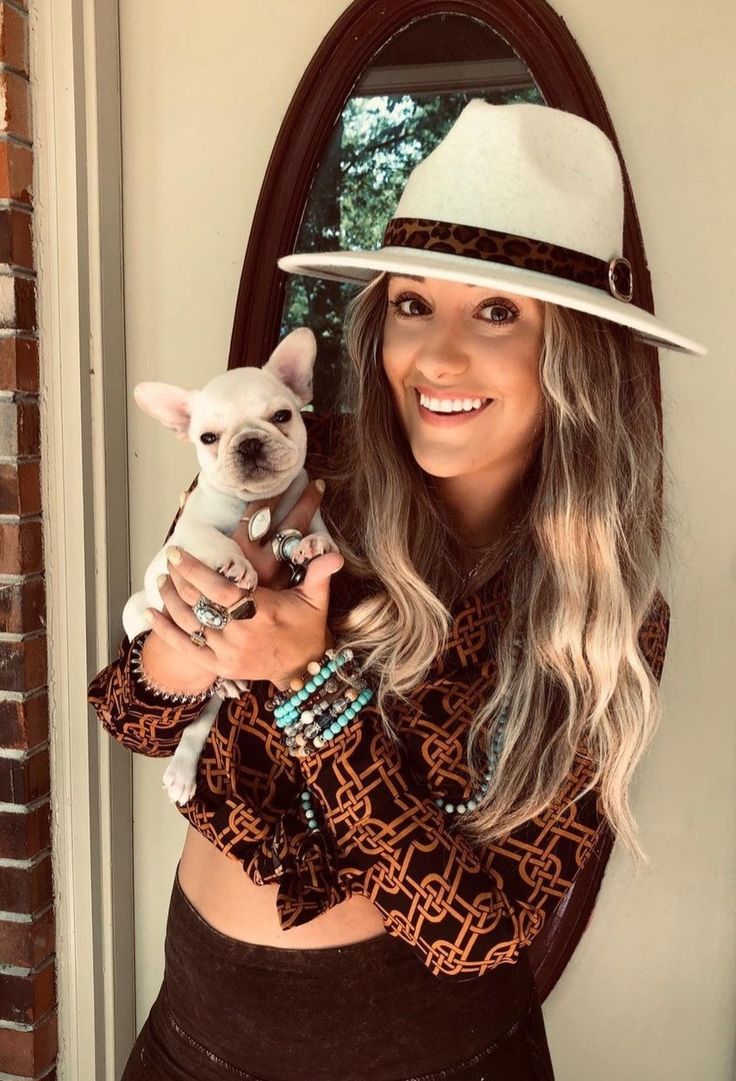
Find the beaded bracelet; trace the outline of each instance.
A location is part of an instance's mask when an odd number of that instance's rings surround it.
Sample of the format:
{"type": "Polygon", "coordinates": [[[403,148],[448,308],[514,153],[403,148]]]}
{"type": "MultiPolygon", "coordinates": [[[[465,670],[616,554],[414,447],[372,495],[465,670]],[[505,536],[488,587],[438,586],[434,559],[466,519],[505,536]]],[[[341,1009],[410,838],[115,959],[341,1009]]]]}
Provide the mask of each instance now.
{"type": "Polygon", "coordinates": [[[220,677],[216,677],[210,687],[201,692],[194,694],[187,694],[180,692],[169,691],[151,681],[141,665],[141,652],[145,635],[136,640],[130,653],[131,667],[138,681],[149,691],[167,700],[181,703],[192,704],[206,701],[214,694],[220,682],[220,677]]]}
{"type": "Polygon", "coordinates": [[[310,661],[304,674],[291,680],[289,687],[266,701],[265,708],[273,712],[276,727],[283,732],[287,749],[293,756],[301,758],[322,747],[337,735],[373,697],[373,691],[357,672],[352,650],[348,649],[336,650],[328,648],[319,660],[310,661]],[[332,675],[343,666],[347,675],[356,676],[357,686],[348,687],[343,694],[331,695],[340,690],[340,684],[332,675]]]}

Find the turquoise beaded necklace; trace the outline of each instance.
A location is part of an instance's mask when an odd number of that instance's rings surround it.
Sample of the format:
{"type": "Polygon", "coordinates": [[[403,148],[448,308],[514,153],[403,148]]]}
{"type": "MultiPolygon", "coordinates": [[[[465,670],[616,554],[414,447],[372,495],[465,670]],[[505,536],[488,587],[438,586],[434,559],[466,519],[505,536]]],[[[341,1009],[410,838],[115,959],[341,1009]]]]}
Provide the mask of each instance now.
{"type": "MultiPolygon", "coordinates": [[[[481,787],[466,800],[461,802],[456,805],[450,801],[440,797],[435,798],[435,803],[448,815],[461,815],[476,808],[481,801],[483,796],[487,792],[501,752],[505,727],[508,717],[507,702],[503,708],[499,718],[499,723],[489,751],[488,762],[481,787]]],[[[463,575],[460,581],[460,589],[464,590],[485,557],[481,557],[468,572],[463,575]]]]}
{"type": "Polygon", "coordinates": [[[436,805],[449,815],[453,814],[461,815],[476,808],[489,788],[491,779],[495,770],[502,747],[504,730],[508,717],[507,709],[505,707],[499,718],[498,729],[494,736],[489,753],[488,765],[485,771],[483,781],[479,789],[468,799],[456,805],[442,797],[435,798],[436,805]]]}
{"type": "MultiPolygon", "coordinates": [[[[488,761],[483,780],[478,790],[467,799],[456,805],[440,796],[435,799],[435,803],[447,814],[461,815],[476,808],[489,788],[491,779],[496,769],[502,748],[504,735],[508,717],[509,696],[507,695],[501,710],[496,731],[492,740],[488,755],[488,761]]],[[[517,638],[514,642],[515,656],[518,660],[518,653],[521,647],[521,639],[517,638]]]]}
{"type": "MultiPolygon", "coordinates": [[[[488,758],[488,762],[481,785],[469,798],[456,804],[442,797],[436,797],[434,801],[447,816],[458,816],[473,810],[479,805],[489,788],[491,779],[497,766],[503,744],[503,739],[508,718],[508,695],[500,714],[497,729],[492,740],[488,758]]],[[[305,787],[300,794],[303,811],[310,830],[317,831],[319,827],[312,803],[312,795],[309,788],[305,787]]],[[[514,644],[517,654],[521,644],[520,639],[516,639],[514,644]]]]}

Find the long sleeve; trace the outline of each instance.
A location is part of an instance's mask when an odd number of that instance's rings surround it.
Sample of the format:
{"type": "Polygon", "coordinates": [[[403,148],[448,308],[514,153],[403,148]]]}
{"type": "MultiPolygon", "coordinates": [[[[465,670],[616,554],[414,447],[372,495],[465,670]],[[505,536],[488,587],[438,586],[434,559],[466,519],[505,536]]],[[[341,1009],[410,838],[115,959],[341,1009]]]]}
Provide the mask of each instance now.
{"type": "MultiPolygon", "coordinates": [[[[307,901],[309,892],[307,869],[311,859],[314,863],[314,914],[344,899],[345,893],[338,888],[336,871],[317,841],[316,862],[314,858],[315,841],[306,837],[303,821],[297,811],[300,780],[295,763],[268,722],[248,713],[248,705],[257,701],[247,694],[220,704],[213,729],[201,753],[194,797],[175,808],[220,851],[239,863],[257,885],[278,880],[301,849],[303,856],[293,874],[299,895],[307,901]],[[239,736],[245,728],[248,734],[247,751],[241,751],[239,736]]],[[[201,713],[202,703],[171,705],[139,684],[129,660],[131,644],[125,636],[116,659],[96,676],[89,687],[89,699],[106,731],[129,750],[153,757],[173,756],[185,727],[201,713]]]]}
{"type": "Polygon", "coordinates": [[[199,716],[203,708],[203,703],[175,703],[151,692],[141,684],[131,666],[130,655],[137,640],[151,631],[145,630],[131,642],[124,636],[115,659],[95,676],[88,687],[88,701],[93,707],[104,729],[127,749],[151,757],[166,757],[174,754],[186,725],[199,716]]]}
{"type": "MultiPolygon", "coordinates": [[[[370,705],[328,745],[297,761],[313,798],[321,833],[325,835],[344,890],[366,896],[381,912],[388,932],[409,942],[435,976],[475,978],[501,964],[514,963],[562,902],[597,845],[606,823],[596,788],[572,802],[592,778],[591,762],[580,752],[554,803],[541,814],[488,846],[472,847],[437,804],[430,777],[418,785],[416,768],[411,768],[403,743],[398,747],[385,735],[378,711],[370,705]]],[[[451,681],[422,694],[424,712],[409,711],[400,725],[426,724],[428,710],[438,725],[445,725],[450,764],[444,777],[458,774],[453,708],[456,690],[451,681]]],[[[657,680],[661,676],[669,624],[669,609],[662,597],[639,634],[640,646],[657,680]]],[[[263,682],[253,685],[259,716],[276,687],[263,682]]]]}
{"type": "MultiPolygon", "coordinates": [[[[175,703],[148,690],[138,679],[131,666],[131,652],[138,639],[152,632],[147,629],[134,637],[132,642],[124,635],[115,658],[94,676],[88,687],[88,701],[93,707],[104,729],[130,751],[152,757],[168,757],[174,754],[185,727],[199,715],[203,708],[203,703],[175,703]]],[[[164,539],[165,544],[173,532],[184,505],[183,501],[171,523],[164,539]]],[[[196,476],[187,490],[187,496],[197,484],[196,476]]]]}
{"type": "Polygon", "coordinates": [[[327,836],[310,831],[305,820],[300,799],[304,784],[296,760],[288,753],[281,734],[272,727],[272,715],[262,706],[265,684],[259,683],[256,693],[248,692],[221,705],[212,733],[202,750],[194,798],[175,808],[222,853],[239,863],[256,886],[274,882],[280,884],[278,907],[284,924],[290,927],[290,914],[298,912],[303,923],[345,899],[348,895],[327,836]]]}
{"type": "Polygon", "coordinates": [[[670,620],[671,614],[669,604],[661,593],[657,591],[648,616],[640,629],[638,637],[639,645],[643,655],[648,664],[657,683],[661,682],[669,636],[670,620]]]}

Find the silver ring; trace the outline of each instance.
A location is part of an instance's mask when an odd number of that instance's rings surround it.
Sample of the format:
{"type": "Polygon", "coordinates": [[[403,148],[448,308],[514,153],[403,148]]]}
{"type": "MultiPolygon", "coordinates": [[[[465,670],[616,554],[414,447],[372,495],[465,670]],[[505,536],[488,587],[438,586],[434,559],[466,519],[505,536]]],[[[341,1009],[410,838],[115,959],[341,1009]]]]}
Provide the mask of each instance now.
{"type": "Polygon", "coordinates": [[[193,643],[199,647],[206,646],[207,644],[204,635],[204,631],[200,629],[195,631],[190,634],[190,638],[193,643]]]}
{"type": "Polygon", "coordinates": [[[276,533],[272,539],[272,550],[277,560],[282,561],[291,562],[290,555],[299,545],[303,537],[303,533],[296,528],[282,530],[276,533]]]}
{"type": "Polygon", "coordinates": [[[258,540],[267,533],[271,523],[271,509],[267,506],[262,508],[250,515],[245,515],[239,520],[248,522],[248,535],[251,540],[258,540]]]}
{"type": "Polygon", "coordinates": [[[231,617],[230,611],[225,607],[209,599],[202,594],[192,607],[192,611],[198,620],[203,626],[215,629],[222,629],[229,621],[231,617]]]}

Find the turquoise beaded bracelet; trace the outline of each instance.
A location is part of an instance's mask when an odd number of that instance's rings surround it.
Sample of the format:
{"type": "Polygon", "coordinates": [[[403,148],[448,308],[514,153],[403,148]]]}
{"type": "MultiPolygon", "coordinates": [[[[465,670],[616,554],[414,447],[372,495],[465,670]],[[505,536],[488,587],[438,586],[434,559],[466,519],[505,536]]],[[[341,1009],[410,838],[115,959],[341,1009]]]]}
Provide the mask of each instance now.
{"type": "Polygon", "coordinates": [[[350,687],[342,694],[330,697],[343,686],[333,678],[338,668],[345,667],[346,674],[356,676],[352,649],[334,650],[329,648],[319,660],[310,662],[304,675],[291,683],[295,685],[271,698],[265,704],[267,709],[273,711],[276,727],[283,732],[287,749],[295,757],[305,757],[314,750],[321,748],[338,734],[373,697],[373,691],[361,677],[357,676],[357,686],[350,687]]]}

